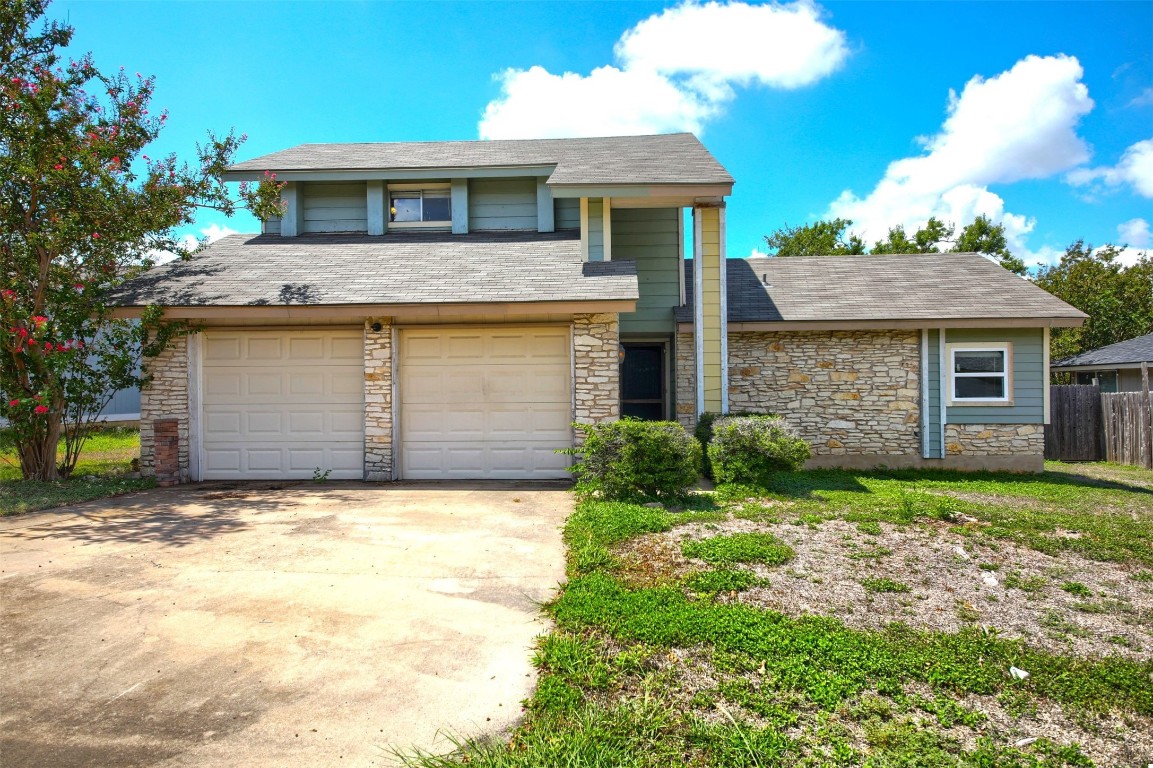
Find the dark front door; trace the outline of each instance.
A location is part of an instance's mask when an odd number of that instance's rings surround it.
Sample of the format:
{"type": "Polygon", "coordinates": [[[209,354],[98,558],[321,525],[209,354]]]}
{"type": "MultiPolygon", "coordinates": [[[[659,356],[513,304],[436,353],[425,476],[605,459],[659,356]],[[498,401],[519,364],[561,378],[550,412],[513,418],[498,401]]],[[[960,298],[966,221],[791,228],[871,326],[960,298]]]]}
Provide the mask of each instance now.
{"type": "Polygon", "coordinates": [[[667,347],[661,342],[634,342],[622,344],[624,354],[621,367],[621,414],[647,420],[663,420],[667,418],[665,357],[667,347]]]}

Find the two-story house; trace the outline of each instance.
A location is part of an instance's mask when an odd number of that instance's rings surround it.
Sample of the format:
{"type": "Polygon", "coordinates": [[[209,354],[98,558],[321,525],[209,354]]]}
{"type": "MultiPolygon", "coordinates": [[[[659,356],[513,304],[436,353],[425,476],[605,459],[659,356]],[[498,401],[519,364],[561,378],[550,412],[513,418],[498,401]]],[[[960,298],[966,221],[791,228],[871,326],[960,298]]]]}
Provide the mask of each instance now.
{"type": "Polygon", "coordinates": [[[252,180],[271,170],[284,183],[282,218],[263,222],[263,234],[225,237],[189,261],[161,265],[125,287],[119,313],[130,317],[149,304],[163,305],[169,318],[192,320],[201,331],[181,339],[150,365],[152,380],[142,397],[142,465],[164,479],[307,478],[317,472],[354,479],[566,478],[574,422],[589,423],[625,415],[693,423],[700,412],[771,411],[787,416],[814,446],[814,465],[1002,467],[1039,470],[1046,413],[1047,328],[1081,322],[1083,314],[976,254],[729,260],[725,245],[725,207],[734,179],[692,134],[674,134],[584,139],[303,145],[233,165],[228,180],[252,180]]]}

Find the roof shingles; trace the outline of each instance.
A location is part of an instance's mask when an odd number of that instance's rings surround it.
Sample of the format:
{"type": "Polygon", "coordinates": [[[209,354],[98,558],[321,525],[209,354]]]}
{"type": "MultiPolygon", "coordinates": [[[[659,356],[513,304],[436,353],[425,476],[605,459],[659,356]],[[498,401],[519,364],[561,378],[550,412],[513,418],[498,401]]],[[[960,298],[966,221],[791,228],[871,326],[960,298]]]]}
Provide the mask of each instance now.
{"type": "Polygon", "coordinates": [[[360,305],[636,300],[639,295],[635,267],[631,262],[582,262],[579,239],[571,232],[450,235],[446,233],[403,233],[375,237],[354,235],[307,235],[296,237],[233,235],[218,241],[188,261],[174,261],[156,267],[123,286],[114,303],[126,307],[156,304],[165,306],[360,305]]]}
{"type": "Polygon", "coordinates": [[[1065,367],[1123,365],[1145,362],[1153,364],[1153,333],[1145,335],[1096,349],[1052,363],[1054,369],[1065,367]]]}
{"type": "Polygon", "coordinates": [[[319,144],[304,144],[232,165],[228,172],[420,170],[447,168],[486,168],[554,166],[548,183],[555,185],[732,185],[733,178],[692,133],[565,139],[319,144]]]}
{"type": "MultiPolygon", "coordinates": [[[[975,319],[1082,319],[1087,316],[1030,282],[1006,270],[979,254],[969,253],[756,258],[727,260],[728,321],[733,322],[928,321],[975,319]]],[[[678,322],[692,322],[692,261],[686,261],[687,305],[676,310],[678,322]]]]}

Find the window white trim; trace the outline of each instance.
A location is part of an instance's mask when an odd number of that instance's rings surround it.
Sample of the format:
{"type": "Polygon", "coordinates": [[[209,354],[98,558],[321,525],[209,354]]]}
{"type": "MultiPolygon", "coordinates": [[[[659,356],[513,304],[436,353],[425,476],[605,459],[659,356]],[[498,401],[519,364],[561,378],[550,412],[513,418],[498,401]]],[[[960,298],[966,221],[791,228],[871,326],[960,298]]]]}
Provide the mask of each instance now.
{"type": "MultiPolygon", "coordinates": [[[[425,183],[401,183],[389,184],[385,196],[387,229],[450,229],[452,225],[452,214],[453,206],[450,182],[427,182],[425,183]],[[449,218],[443,220],[421,221],[393,221],[392,198],[394,193],[413,192],[432,192],[448,192],[447,199],[449,200],[450,212],[449,218]]],[[[423,194],[422,196],[422,216],[423,214],[423,194]]]]}
{"type": "Polygon", "coordinates": [[[958,342],[946,344],[947,376],[947,406],[1013,406],[1013,365],[1012,342],[958,342]],[[974,352],[994,352],[1003,354],[1004,370],[1000,372],[956,373],[955,355],[957,351],[974,352]],[[987,378],[997,376],[1004,380],[1003,397],[995,398],[961,398],[956,396],[956,381],[962,378],[987,378]]]}

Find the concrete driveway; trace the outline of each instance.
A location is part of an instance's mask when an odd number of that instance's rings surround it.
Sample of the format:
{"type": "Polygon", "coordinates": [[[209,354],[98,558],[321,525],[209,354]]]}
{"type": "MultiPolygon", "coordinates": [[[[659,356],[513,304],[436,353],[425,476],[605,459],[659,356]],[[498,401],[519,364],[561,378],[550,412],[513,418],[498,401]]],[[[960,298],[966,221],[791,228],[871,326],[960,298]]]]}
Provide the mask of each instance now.
{"type": "Polygon", "coordinates": [[[266,483],[185,486],[0,521],[0,761],[6,766],[392,766],[391,746],[449,749],[442,732],[468,736],[502,731],[516,720],[535,679],[530,663],[533,638],[545,630],[536,604],[549,598],[564,573],[559,527],[572,506],[564,485],[503,483],[443,484],[266,483]]]}

